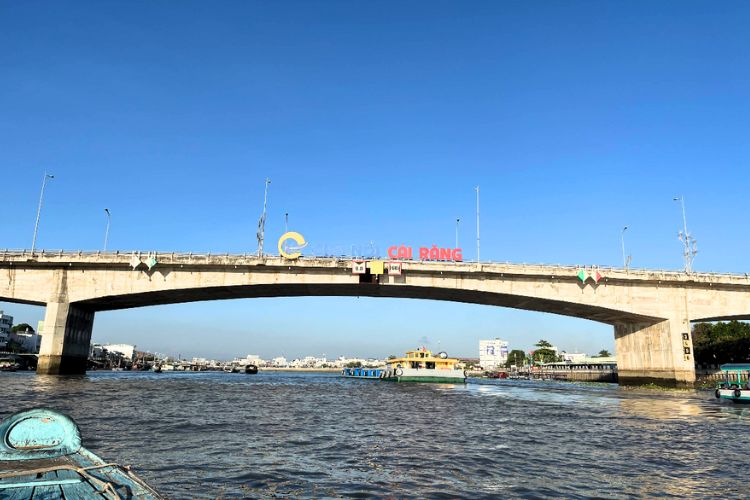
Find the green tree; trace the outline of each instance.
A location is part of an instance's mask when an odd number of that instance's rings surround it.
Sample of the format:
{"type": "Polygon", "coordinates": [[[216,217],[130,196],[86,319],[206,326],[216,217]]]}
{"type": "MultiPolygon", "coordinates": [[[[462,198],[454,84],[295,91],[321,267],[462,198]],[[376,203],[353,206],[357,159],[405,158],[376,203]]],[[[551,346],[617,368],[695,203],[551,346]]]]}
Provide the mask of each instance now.
{"type": "Polygon", "coordinates": [[[508,358],[505,364],[505,367],[508,368],[512,366],[522,366],[526,364],[527,357],[524,351],[518,349],[514,349],[508,354],[508,358]]]}
{"type": "Polygon", "coordinates": [[[24,332],[35,333],[35,332],[34,328],[30,325],[26,323],[20,323],[22,324],[15,325],[11,328],[11,332],[13,333],[24,332]]]}
{"type": "Polygon", "coordinates": [[[594,357],[610,357],[612,356],[610,352],[608,350],[604,349],[600,351],[599,352],[597,356],[594,357]]]}
{"type": "Polygon", "coordinates": [[[693,345],[695,362],[699,364],[720,364],[734,362],[745,362],[750,361],[750,323],[733,320],[728,322],[708,323],[698,323],[693,328],[693,345]]]}
{"type": "Polygon", "coordinates": [[[353,361],[346,364],[345,367],[350,368],[358,368],[362,367],[362,363],[358,361],[353,361]]]}
{"type": "Polygon", "coordinates": [[[547,341],[542,339],[534,345],[539,348],[533,352],[532,359],[536,362],[544,363],[555,362],[559,360],[559,357],[556,351],[552,349],[552,344],[547,341]]]}

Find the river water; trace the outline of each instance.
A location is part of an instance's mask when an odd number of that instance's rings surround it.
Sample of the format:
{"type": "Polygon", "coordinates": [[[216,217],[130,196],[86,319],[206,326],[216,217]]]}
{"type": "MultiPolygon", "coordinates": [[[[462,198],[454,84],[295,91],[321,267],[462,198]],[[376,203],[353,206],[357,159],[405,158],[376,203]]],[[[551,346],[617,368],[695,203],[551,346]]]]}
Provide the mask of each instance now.
{"type": "Polygon", "coordinates": [[[624,498],[640,497],[749,498],[747,477],[750,472],[750,408],[715,401],[712,392],[626,389],[614,385],[470,379],[466,385],[402,384],[342,378],[336,374],[262,372],[257,375],[214,373],[93,372],[83,377],[49,377],[20,372],[0,374],[0,417],[31,407],[46,406],[69,414],[80,424],[84,445],[108,461],[131,465],[136,473],[169,498],[312,498],[341,497],[422,498],[591,497],[624,498]]]}

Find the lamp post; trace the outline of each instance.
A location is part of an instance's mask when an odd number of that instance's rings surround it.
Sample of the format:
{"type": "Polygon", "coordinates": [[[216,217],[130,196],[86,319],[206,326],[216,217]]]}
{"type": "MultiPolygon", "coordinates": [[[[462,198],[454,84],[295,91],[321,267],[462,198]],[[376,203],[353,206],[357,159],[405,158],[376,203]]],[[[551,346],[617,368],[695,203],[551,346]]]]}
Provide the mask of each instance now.
{"type": "Polygon", "coordinates": [[[456,218],[455,240],[455,247],[456,249],[459,248],[459,228],[460,218],[456,218]]]}
{"type": "Polygon", "coordinates": [[[697,242],[689,233],[687,227],[684,197],[682,194],[681,196],[673,198],[673,201],[680,201],[681,205],[683,222],[683,231],[678,232],[678,237],[683,244],[684,245],[683,254],[685,266],[685,273],[692,273],[692,264],[694,257],[697,252],[697,242]]]}
{"type": "Polygon", "coordinates": [[[264,236],[266,215],[267,203],[268,187],[271,182],[270,178],[266,178],[265,181],[264,199],[263,210],[261,217],[258,224],[258,230],[256,234],[258,241],[258,249],[257,254],[259,258],[263,257],[263,250],[264,236]]]}
{"type": "Polygon", "coordinates": [[[106,208],[104,209],[107,219],[106,229],[105,231],[104,244],[103,251],[105,252],[107,251],[108,239],[109,232],[111,219],[111,215],[109,210],[110,209],[106,208]]]}
{"type": "Polygon", "coordinates": [[[34,233],[32,242],[31,253],[33,257],[35,249],[36,242],[40,217],[43,201],[44,192],[48,179],[53,179],[55,175],[50,175],[45,171],[44,175],[43,180],[37,214],[36,219],[34,233]]]}
{"type": "Polygon", "coordinates": [[[624,236],[625,232],[628,228],[628,226],[624,226],[621,232],[621,241],[622,251],[623,265],[626,271],[628,268],[628,260],[626,257],[625,249],[624,236]]]}

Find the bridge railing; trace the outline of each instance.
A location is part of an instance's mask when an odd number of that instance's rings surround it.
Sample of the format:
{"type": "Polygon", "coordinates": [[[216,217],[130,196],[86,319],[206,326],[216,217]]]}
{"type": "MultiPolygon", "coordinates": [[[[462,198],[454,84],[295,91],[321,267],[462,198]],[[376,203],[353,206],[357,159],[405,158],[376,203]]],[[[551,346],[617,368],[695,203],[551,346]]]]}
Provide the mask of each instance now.
{"type": "MultiPolygon", "coordinates": [[[[32,252],[25,249],[5,249],[0,252],[0,261],[28,261],[34,259],[53,259],[57,260],[75,258],[85,259],[116,260],[122,262],[127,262],[134,257],[143,258],[171,259],[177,261],[196,261],[222,258],[235,261],[255,262],[282,258],[276,255],[264,254],[262,258],[253,253],[233,254],[233,253],[146,251],[139,250],[102,252],[104,251],[36,250],[32,252]]],[[[522,263],[506,261],[463,261],[459,262],[410,260],[405,262],[426,265],[440,265],[453,264],[461,266],[500,266],[530,270],[537,268],[546,272],[556,270],[564,271],[597,270],[604,274],[611,273],[640,275],[647,274],[678,278],[683,278],[687,275],[684,271],[674,270],[639,268],[622,268],[611,266],[532,263],[522,263]]],[[[322,255],[320,256],[303,256],[296,260],[303,262],[315,260],[326,260],[342,263],[363,259],[345,255],[322,255]]],[[[693,272],[688,275],[692,277],[719,278],[724,277],[750,279],[750,273],[710,272],[693,272]]]]}

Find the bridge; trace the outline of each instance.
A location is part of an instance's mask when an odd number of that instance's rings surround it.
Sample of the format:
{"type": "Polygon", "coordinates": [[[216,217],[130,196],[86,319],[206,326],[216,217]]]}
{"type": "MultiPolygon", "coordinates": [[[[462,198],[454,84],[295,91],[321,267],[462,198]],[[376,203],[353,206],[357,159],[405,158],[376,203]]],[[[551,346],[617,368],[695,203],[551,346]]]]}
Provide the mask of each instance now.
{"type": "Polygon", "coordinates": [[[95,313],[101,311],[206,300],[266,297],[314,296],[361,296],[443,300],[514,308],[571,316],[613,325],[620,384],[653,382],[665,385],[688,384],[695,380],[690,322],[750,318],[750,276],[745,275],[676,272],[587,267],[483,263],[400,261],[400,273],[372,274],[368,268],[364,274],[353,274],[351,259],[301,257],[293,260],[275,256],[207,255],[155,253],[12,252],[0,253],[0,301],[47,306],[37,374],[76,374],[85,372],[95,313]]]}

